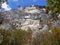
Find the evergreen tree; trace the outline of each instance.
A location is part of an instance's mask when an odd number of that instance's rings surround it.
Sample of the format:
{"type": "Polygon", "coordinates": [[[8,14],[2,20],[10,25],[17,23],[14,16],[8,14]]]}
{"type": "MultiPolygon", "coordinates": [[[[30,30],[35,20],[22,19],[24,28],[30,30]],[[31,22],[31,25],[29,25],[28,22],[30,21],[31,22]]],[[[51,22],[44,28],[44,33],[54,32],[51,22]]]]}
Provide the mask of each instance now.
{"type": "Polygon", "coordinates": [[[56,16],[57,18],[56,13],[60,13],[60,0],[47,0],[47,7],[51,12],[52,16],[56,18],[56,16]]]}
{"type": "Polygon", "coordinates": [[[60,12],[60,0],[47,0],[47,6],[52,12],[53,13],[60,12]]]}

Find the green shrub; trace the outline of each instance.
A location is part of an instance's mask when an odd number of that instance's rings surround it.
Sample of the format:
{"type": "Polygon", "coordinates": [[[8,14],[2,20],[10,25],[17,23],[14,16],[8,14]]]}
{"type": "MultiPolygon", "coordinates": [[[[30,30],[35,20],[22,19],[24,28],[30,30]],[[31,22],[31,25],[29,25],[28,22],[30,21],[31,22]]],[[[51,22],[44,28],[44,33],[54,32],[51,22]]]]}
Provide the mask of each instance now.
{"type": "MultiPolygon", "coordinates": [[[[4,36],[2,37],[2,42],[0,43],[0,45],[24,45],[27,44],[28,41],[29,40],[29,37],[28,37],[29,36],[27,31],[24,31],[24,30],[2,30],[2,29],[0,29],[0,34],[2,35],[0,37],[2,36],[4,36]]],[[[0,41],[1,41],[1,40],[0,41]]]]}
{"type": "Polygon", "coordinates": [[[45,32],[44,33],[44,34],[40,32],[36,38],[32,38],[32,31],[29,29],[28,31],[22,30],[4,30],[0,29],[0,45],[60,45],[60,29],[59,29],[55,27],[53,27],[51,31],[53,31],[51,33],[47,31],[45,32]]]}

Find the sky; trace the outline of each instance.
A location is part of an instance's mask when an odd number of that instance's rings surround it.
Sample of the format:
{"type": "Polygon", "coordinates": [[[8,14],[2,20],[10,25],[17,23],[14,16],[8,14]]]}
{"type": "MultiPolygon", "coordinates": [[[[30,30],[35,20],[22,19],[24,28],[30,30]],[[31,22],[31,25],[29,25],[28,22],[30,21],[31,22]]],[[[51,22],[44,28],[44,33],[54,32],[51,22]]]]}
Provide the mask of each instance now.
{"type": "Polygon", "coordinates": [[[45,6],[46,4],[46,0],[9,0],[7,1],[9,6],[13,9],[19,8],[17,7],[20,6],[25,6],[23,7],[28,6],[33,4],[36,5],[41,6],[45,6]]]}

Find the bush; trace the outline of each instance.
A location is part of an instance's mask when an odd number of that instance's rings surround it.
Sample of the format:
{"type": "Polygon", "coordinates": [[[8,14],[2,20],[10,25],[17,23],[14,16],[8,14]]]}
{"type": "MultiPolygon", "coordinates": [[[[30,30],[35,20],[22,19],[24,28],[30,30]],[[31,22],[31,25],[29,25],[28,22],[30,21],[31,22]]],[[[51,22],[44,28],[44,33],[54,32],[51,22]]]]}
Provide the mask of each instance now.
{"type": "Polygon", "coordinates": [[[20,30],[4,30],[0,29],[0,45],[60,45],[60,29],[55,27],[53,27],[50,33],[49,31],[44,32],[44,35],[42,32],[38,33],[36,37],[34,38],[32,38],[32,31],[29,29],[28,31],[20,30]]]}
{"type": "Polygon", "coordinates": [[[49,31],[44,32],[44,35],[42,32],[40,35],[39,33],[40,36],[36,38],[34,38],[33,43],[33,45],[60,45],[60,29],[55,27],[53,27],[50,33],[49,31]],[[42,34],[42,38],[41,35],[41,34],[42,34]]]}
{"type": "MultiPolygon", "coordinates": [[[[24,30],[2,30],[2,29],[0,29],[0,34],[2,35],[0,37],[2,36],[4,36],[2,37],[2,42],[0,43],[0,45],[24,45],[27,44],[28,41],[29,40],[29,37],[28,37],[29,36],[27,31],[24,31],[24,30]]],[[[1,40],[0,41],[1,41],[1,40]]]]}

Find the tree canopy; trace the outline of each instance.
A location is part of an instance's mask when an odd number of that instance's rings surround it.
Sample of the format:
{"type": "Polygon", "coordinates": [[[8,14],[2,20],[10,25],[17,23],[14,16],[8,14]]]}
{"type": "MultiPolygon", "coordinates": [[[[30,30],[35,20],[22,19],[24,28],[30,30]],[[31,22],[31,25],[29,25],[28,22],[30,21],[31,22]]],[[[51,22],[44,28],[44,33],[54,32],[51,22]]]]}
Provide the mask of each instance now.
{"type": "Polygon", "coordinates": [[[52,13],[56,13],[59,12],[60,14],[60,0],[47,0],[47,7],[50,8],[48,9],[52,11],[52,13]]]}
{"type": "Polygon", "coordinates": [[[8,1],[6,0],[0,0],[0,4],[2,2],[8,1]]]}

